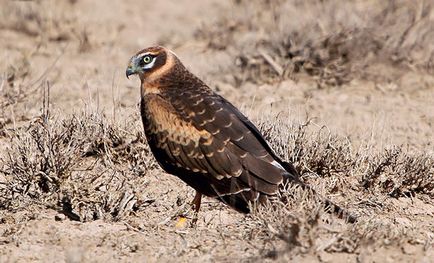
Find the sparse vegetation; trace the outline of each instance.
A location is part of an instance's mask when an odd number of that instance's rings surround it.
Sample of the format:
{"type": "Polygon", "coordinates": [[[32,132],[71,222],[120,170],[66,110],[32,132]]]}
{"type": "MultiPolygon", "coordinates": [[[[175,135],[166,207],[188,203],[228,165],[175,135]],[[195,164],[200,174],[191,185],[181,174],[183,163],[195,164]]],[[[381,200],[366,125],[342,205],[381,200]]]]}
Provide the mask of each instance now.
{"type": "Polygon", "coordinates": [[[135,3],[69,0],[65,1],[0,1],[0,35],[5,36],[0,43],[0,140],[0,261],[48,261],[56,258],[71,262],[90,261],[183,261],[279,261],[387,261],[428,261],[433,258],[434,226],[434,152],[432,142],[433,100],[429,95],[433,92],[434,30],[433,25],[434,5],[429,1],[332,1],[300,0],[179,1],[175,6],[165,1],[135,3]],[[123,66],[133,52],[159,39],[173,48],[192,71],[198,70],[207,81],[238,106],[251,107],[252,118],[278,155],[294,163],[304,180],[319,193],[359,216],[358,223],[350,225],[325,212],[320,197],[289,184],[278,199],[246,216],[205,197],[197,224],[193,225],[188,211],[194,192],[179,180],[162,172],[148,148],[136,105],[139,97],[138,82],[124,80],[123,66]],[[264,113],[256,106],[261,99],[280,114],[264,113]],[[187,223],[178,220],[180,215],[187,215],[187,223]],[[374,131],[374,123],[381,127],[374,131]]]}
{"type": "MultiPolygon", "coordinates": [[[[89,221],[100,219],[118,220],[131,218],[131,214],[149,204],[137,192],[139,188],[145,191],[147,178],[152,170],[158,169],[140,133],[130,134],[115,124],[111,124],[101,115],[84,113],[71,116],[63,120],[41,116],[19,131],[11,139],[11,147],[5,160],[2,172],[7,180],[2,186],[0,202],[4,211],[14,212],[27,209],[31,206],[37,206],[62,212],[72,220],[89,221]]],[[[433,158],[425,155],[410,155],[397,148],[372,156],[352,150],[348,141],[330,134],[324,135],[321,129],[316,135],[308,132],[309,123],[294,127],[278,121],[278,126],[273,122],[260,123],[260,127],[281,156],[292,156],[296,166],[300,168],[303,178],[312,183],[319,180],[327,180],[327,185],[322,190],[324,197],[345,192],[351,201],[345,201],[351,211],[361,214],[368,212],[360,198],[349,192],[357,192],[368,198],[372,196],[389,196],[395,198],[424,194],[433,199],[433,158]]],[[[345,230],[334,238],[332,230],[320,226],[325,217],[334,222],[333,216],[324,214],[320,199],[290,184],[279,200],[284,200],[259,209],[250,219],[255,222],[256,239],[282,240],[287,248],[280,251],[269,250],[275,257],[320,250],[335,252],[357,253],[366,242],[380,242],[384,239],[400,243],[413,240],[418,236],[414,233],[405,233],[405,229],[391,223],[363,220],[354,227],[345,230]]]]}
{"type": "Polygon", "coordinates": [[[151,169],[155,169],[156,165],[140,133],[132,134],[123,130],[115,124],[110,125],[104,117],[95,113],[84,113],[71,116],[66,119],[58,119],[46,115],[36,118],[27,126],[15,132],[11,139],[11,144],[3,164],[2,172],[6,180],[1,189],[1,202],[4,209],[11,211],[23,210],[32,204],[61,211],[76,220],[85,221],[94,220],[102,218],[111,218],[116,219],[120,214],[137,209],[139,201],[134,193],[133,185],[143,183],[144,177],[151,169]],[[128,201],[123,200],[128,194],[128,201]]]}
{"type": "MultiPolygon", "coordinates": [[[[349,140],[332,134],[326,129],[321,129],[316,134],[308,133],[309,122],[295,127],[277,119],[260,124],[266,137],[281,156],[285,156],[295,164],[303,175],[318,177],[333,177],[337,180],[344,180],[349,177],[355,177],[360,184],[352,186],[369,191],[379,190],[384,194],[388,194],[393,197],[411,196],[417,193],[422,193],[434,198],[434,158],[430,155],[422,153],[414,154],[407,153],[400,147],[396,146],[385,149],[381,152],[373,155],[366,151],[373,146],[365,145],[354,151],[349,140]]],[[[347,189],[352,188],[347,185],[340,185],[339,188],[347,189]]]]}
{"type": "Polygon", "coordinates": [[[432,18],[434,7],[431,2],[421,1],[416,3],[405,1],[387,1],[374,3],[345,3],[339,0],[329,1],[269,1],[257,0],[254,5],[251,1],[235,1],[234,10],[221,18],[215,25],[207,25],[199,29],[196,33],[197,38],[206,42],[209,48],[220,50],[227,50],[238,55],[234,65],[235,72],[234,77],[236,82],[250,81],[255,83],[274,82],[288,78],[293,78],[296,73],[303,72],[316,78],[320,87],[341,85],[350,81],[354,78],[375,79],[389,77],[377,74],[375,64],[392,64],[398,68],[433,72],[434,50],[431,44],[434,40],[434,29],[432,18]]]}
{"type": "Polygon", "coordinates": [[[53,5],[48,1],[20,1],[14,2],[1,0],[2,8],[0,11],[0,16],[2,20],[0,23],[0,29],[7,30],[12,30],[28,36],[40,38],[41,43],[45,41],[52,41],[61,42],[70,40],[73,36],[71,31],[73,30],[76,18],[71,13],[67,11],[72,5],[69,1],[58,1],[57,5],[53,5]]]}

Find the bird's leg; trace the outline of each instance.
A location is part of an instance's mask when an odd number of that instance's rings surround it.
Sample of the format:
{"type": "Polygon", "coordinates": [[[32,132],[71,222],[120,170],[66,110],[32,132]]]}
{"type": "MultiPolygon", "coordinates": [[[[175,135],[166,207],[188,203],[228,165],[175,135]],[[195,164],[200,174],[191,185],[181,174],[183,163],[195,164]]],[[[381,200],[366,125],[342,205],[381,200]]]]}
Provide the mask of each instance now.
{"type": "Polygon", "coordinates": [[[198,213],[200,209],[201,203],[202,194],[197,191],[196,192],[195,196],[192,202],[192,205],[196,213],[198,213]]]}
{"type": "Polygon", "coordinates": [[[201,203],[202,194],[199,192],[197,190],[194,198],[192,202],[192,204],[194,211],[193,223],[196,223],[198,219],[198,213],[200,209],[201,203]]]}
{"type": "Polygon", "coordinates": [[[195,226],[197,222],[198,218],[198,214],[201,204],[201,202],[202,194],[197,191],[196,192],[195,196],[191,204],[191,207],[188,211],[182,214],[176,224],[176,228],[182,228],[185,226],[186,220],[186,213],[187,215],[189,210],[192,208],[194,212],[192,223],[192,226],[195,226]]]}

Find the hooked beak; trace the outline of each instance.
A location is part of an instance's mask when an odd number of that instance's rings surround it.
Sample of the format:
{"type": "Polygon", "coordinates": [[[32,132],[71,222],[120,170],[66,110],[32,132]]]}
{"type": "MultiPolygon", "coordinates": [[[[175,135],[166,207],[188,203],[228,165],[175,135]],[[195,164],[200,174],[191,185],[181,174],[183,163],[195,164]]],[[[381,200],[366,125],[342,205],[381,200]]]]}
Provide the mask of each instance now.
{"type": "Polygon", "coordinates": [[[128,66],[126,70],[126,76],[129,80],[129,76],[132,75],[137,74],[138,71],[137,70],[136,61],[135,63],[135,59],[133,56],[130,61],[128,66]]]}
{"type": "Polygon", "coordinates": [[[126,70],[126,76],[129,80],[129,76],[134,74],[136,73],[131,66],[128,66],[126,70]]]}

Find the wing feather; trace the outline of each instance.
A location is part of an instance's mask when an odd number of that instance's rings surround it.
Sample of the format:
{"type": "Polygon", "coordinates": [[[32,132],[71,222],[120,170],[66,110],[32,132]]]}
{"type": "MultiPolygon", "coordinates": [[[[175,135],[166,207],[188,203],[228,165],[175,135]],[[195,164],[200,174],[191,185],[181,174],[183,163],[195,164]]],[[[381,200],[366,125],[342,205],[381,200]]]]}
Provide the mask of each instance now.
{"type": "Polygon", "coordinates": [[[251,187],[265,194],[274,194],[277,190],[277,185],[282,182],[283,174],[287,173],[286,171],[277,167],[272,164],[276,159],[263,138],[258,139],[257,135],[259,132],[250,122],[246,123],[247,119],[235,108],[221,97],[213,93],[206,91],[199,95],[196,91],[184,91],[184,98],[176,97],[176,93],[171,95],[177,103],[173,104],[177,111],[182,113],[184,117],[192,121],[192,124],[198,129],[203,129],[212,135],[213,142],[209,145],[200,144],[200,150],[205,156],[205,160],[207,161],[218,178],[223,178],[220,176],[234,176],[235,172],[238,171],[239,180],[251,187]],[[184,103],[180,103],[183,99],[184,103]]]}
{"type": "Polygon", "coordinates": [[[170,163],[174,163],[178,167],[166,167],[165,169],[173,173],[199,191],[207,195],[217,197],[232,206],[245,212],[248,202],[260,199],[260,195],[274,195],[278,190],[278,185],[282,183],[283,177],[289,172],[272,164],[276,161],[281,164],[281,160],[277,158],[254,125],[231,104],[208,89],[195,87],[191,89],[187,88],[181,92],[168,92],[161,94],[148,96],[145,109],[148,113],[148,122],[151,126],[157,142],[155,147],[166,154],[170,163]]]}

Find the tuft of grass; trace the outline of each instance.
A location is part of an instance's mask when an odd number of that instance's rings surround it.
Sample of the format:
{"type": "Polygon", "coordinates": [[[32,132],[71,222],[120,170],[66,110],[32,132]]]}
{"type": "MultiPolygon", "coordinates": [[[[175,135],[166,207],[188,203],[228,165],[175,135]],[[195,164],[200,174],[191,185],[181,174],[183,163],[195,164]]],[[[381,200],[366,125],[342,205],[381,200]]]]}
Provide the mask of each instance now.
{"type": "Polygon", "coordinates": [[[339,179],[342,188],[354,188],[367,191],[378,191],[393,197],[412,196],[416,194],[425,194],[432,198],[434,189],[434,156],[424,153],[409,153],[401,146],[392,146],[384,149],[380,149],[378,153],[372,150],[372,146],[365,145],[354,150],[349,139],[333,135],[324,127],[319,130],[310,129],[312,125],[309,121],[299,125],[290,125],[281,120],[264,120],[258,125],[265,137],[280,156],[289,161],[293,162],[301,174],[306,177],[334,178],[339,179]],[[345,184],[345,178],[355,178],[358,184],[350,186],[345,184]]]}
{"type": "Polygon", "coordinates": [[[54,5],[49,1],[44,0],[42,1],[2,1],[2,8],[0,11],[0,16],[1,20],[0,25],[0,29],[12,30],[30,37],[40,37],[47,41],[54,41],[58,42],[65,41],[72,39],[72,35],[71,32],[76,21],[76,18],[69,12],[64,11],[67,10],[71,10],[73,4],[66,1],[59,1],[54,5]]]}
{"type": "Polygon", "coordinates": [[[251,227],[256,238],[266,241],[260,258],[291,259],[301,254],[341,253],[356,254],[371,246],[377,247],[398,246],[408,243],[415,243],[432,244],[432,240],[424,234],[420,235],[417,224],[412,226],[400,224],[394,217],[412,217],[412,211],[396,211],[393,202],[403,202],[401,198],[416,197],[430,204],[433,197],[434,157],[423,153],[407,153],[404,148],[396,146],[374,152],[369,145],[354,150],[348,139],[333,135],[324,128],[315,131],[309,121],[299,125],[289,125],[280,119],[276,120],[261,120],[258,126],[277,153],[285,159],[293,162],[300,172],[303,180],[314,186],[315,190],[323,196],[328,197],[351,212],[359,215],[359,221],[353,225],[345,225],[330,214],[324,213],[324,208],[320,197],[293,185],[287,185],[279,198],[264,206],[258,207],[252,217],[258,224],[251,227]]]}
{"type": "Polygon", "coordinates": [[[387,194],[393,197],[408,196],[413,196],[418,193],[426,194],[432,198],[434,198],[434,159],[430,156],[426,154],[414,155],[410,155],[404,152],[402,148],[397,147],[393,147],[386,150],[381,154],[374,157],[371,161],[367,172],[362,180],[362,184],[366,189],[378,187],[382,188],[387,194]]]}
{"type": "Polygon", "coordinates": [[[411,229],[407,229],[403,226],[386,220],[366,218],[353,225],[349,226],[335,220],[332,216],[324,214],[321,202],[317,197],[297,187],[288,185],[281,195],[281,199],[270,204],[258,208],[251,218],[258,224],[251,228],[258,240],[262,240],[266,244],[274,244],[270,246],[265,246],[262,253],[262,258],[291,259],[295,256],[302,254],[310,254],[317,255],[324,252],[331,253],[340,253],[357,254],[370,246],[380,247],[394,246],[408,242],[415,242],[418,238],[416,233],[411,229]]]}
{"type": "Polygon", "coordinates": [[[75,220],[85,221],[104,218],[117,220],[139,208],[141,196],[137,194],[138,188],[132,186],[146,186],[146,176],[149,171],[158,167],[140,133],[131,134],[120,127],[111,123],[98,113],[83,113],[63,119],[52,117],[46,114],[36,118],[25,127],[15,132],[11,139],[10,146],[7,150],[7,155],[2,162],[1,172],[6,180],[0,187],[2,208],[11,211],[22,211],[33,205],[51,208],[61,212],[75,220]]]}
{"type": "Polygon", "coordinates": [[[12,31],[23,35],[30,41],[35,41],[37,49],[41,46],[46,46],[48,42],[55,42],[59,43],[70,42],[75,42],[77,53],[83,53],[88,52],[93,48],[93,44],[91,40],[91,35],[85,25],[80,24],[79,16],[75,12],[75,5],[76,1],[58,1],[55,3],[47,0],[35,1],[9,1],[1,0],[2,9],[0,9],[0,29],[12,31]]]}
{"type": "Polygon", "coordinates": [[[330,86],[338,86],[349,82],[354,78],[365,78],[377,80],[385,77],[378,75],[375,65],[391,64],[399,68],[425,71],[429,73],[433,73],[434,48],[431,44],[434,40],[434,25],[432,16],[434,5],[428,1],[417,2],[399,1],[344,2],[336,0],[330,1],[235,1],[233,13],[224,13],[215,25],[205,25],[197,30],[196,37],[210,48],[230,52],[237,58],[232,69],[234,81],[238,83],[247,81],[257,83],[274,82],[289,78],[295,78],[298,73],[304,73],[316,79],[319,87],[330,86]]]}
{"type": "Polygon", "coordinates": [[[7,126],[21,119],[26,119],[26,117],[22,110],[17,106],[26,101],[30,94],[34,93],[41,85],[25,85],[23,84],[31,71],[29,62],[26,56],[23,57],[8,67],[6,71],[0,76],[0,137],[6,136],[6,132],[7,126]]]}

